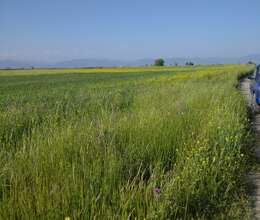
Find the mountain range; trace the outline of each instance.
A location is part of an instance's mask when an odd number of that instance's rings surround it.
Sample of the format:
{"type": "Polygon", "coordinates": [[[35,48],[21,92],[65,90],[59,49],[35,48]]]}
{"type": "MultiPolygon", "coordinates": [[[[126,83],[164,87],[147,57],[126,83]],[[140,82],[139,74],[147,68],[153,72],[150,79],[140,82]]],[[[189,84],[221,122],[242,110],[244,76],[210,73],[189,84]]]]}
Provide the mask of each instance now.
{"type": "MultiPolygon", "coordinates": [[[[97,59],[89,58],[87,59],[76,59],[58,62],[57,63],[45,62],[26,61],[10,60],[0,60],[0,68],[18,68],[41,67],[48,67],[52,68],[65,67],[101,67],[124,66],[139,66],[150,65],[154,63],[154,59],[150,58],[133,60],[124,60],[102,59],[97,59]]],[[[260,54],[247,55],[249,56],[228,58],[220,57],[212,57],[206,58],[192,57],[188,57],[164,58],[166,65],[173,65],[177,64],[180,65],[184,65],[187,61],[191,61],[196,64],[218,64],[241,63],[247,63],[248,61],[252,61],[256,63],[260,63],[260,54]]]]}

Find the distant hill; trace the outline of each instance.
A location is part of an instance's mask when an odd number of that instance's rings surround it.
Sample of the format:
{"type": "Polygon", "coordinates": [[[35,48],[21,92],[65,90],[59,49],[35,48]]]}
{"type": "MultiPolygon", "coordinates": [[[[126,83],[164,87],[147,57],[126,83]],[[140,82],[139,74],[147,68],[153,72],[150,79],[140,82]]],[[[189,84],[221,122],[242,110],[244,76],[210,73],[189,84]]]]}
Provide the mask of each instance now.
{"type": "Polygon", "coordinates": [[[30,65],[30,63],[20,61],[10,60],[0,60],[0,67],[2,68],[6,68],[10,67],[14,68],[23,67],[29,67],[30,65]]]}
{"type": "Polygon", "coordinates": [[[26,61],[9,60],[0,60],[0,68],[22,68],[39,67],[47,67],[51,66],[50,64],[42,62],[26,61]]]}
{"type": "Polygon", "coordinates": [[[240,58],[239,62],[242,63],[249,62],[247,61],[252,61],[256,63],[260,64],[260,54],[253,54],[255,55],[251,55],[245,56],[240,58]]]}
{"type": "MultiPolygon", "coordinates": [[[[140,59],[134,60],[130,60],[126,61],[124,60],[102,59],[94,59],[90,58],[88,59],[78,59],[70,60],[54,63],[50,63],[27,61],[5,60],[0,60],[0,68],[26,68],[34,66],[35,67],[76,67],[74,68],[81,67],[102,67],[125,66],[140,66],[149,65],[153,64],[154,60],[153,58],[140,59]]],[[[260,64],[260,54],[253,54],[255,55],[250,55],[237,58],[231,58],[211,57],[207,58],[191,57],[185,57],[165,58],[166,65],[173,65],[176,63],[179,65],[184,65],[187,61],[191,61],[197,64],[217,64],[240,63],[247,63],[248,61],[252,61],[260,64]]]]}
{"type": "Polygon", "coordinates": [[[99,67],[104,66],[109,67],[116,66],[120,66],[125,64],[124,62],[119,60],[101,59],[73,59],[75,60],[71,60],[59,62],[53,65],[53,66],[60,67],[99,67]]]}

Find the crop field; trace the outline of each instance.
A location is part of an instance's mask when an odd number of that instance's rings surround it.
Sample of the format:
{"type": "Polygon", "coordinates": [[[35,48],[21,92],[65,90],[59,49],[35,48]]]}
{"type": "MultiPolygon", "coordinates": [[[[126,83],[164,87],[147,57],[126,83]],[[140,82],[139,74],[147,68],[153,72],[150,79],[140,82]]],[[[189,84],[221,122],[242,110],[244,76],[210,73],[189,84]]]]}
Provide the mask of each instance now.
{"type": "Polygon", "coordinates": [[[0,70],[0,219],[63,219],[67,217],[71,219],[219,219],[249,219],[248,201],[243,180],[243,176],[247,167],[246,143],[249,137],[246,103],[236,86],[239,76],[251,72],[254,66],[247,65],[214,65],[210,66],[176,67],[111,68],[87,69],[44,69],[22,70],[0,70]]]}

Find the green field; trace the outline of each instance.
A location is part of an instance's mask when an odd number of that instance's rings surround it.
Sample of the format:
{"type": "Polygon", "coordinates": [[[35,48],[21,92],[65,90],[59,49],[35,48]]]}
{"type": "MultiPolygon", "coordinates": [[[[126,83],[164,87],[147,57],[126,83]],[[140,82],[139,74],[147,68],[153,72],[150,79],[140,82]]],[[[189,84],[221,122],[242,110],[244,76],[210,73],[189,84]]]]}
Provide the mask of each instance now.
{"type": "Polygon", "coordinates": [[[248,134],[247,110],[244,99],[237,89],[238,77],[251,71],[254,66],[244,65],[217,65],[213,66],[171,67],[72,69],[0,70],[0,219],[63,219],[67,217],[74,219],[210,219],[248,218],[247,198],[242,177],[245,173],[247,158],[245,147],[248,134]]]}

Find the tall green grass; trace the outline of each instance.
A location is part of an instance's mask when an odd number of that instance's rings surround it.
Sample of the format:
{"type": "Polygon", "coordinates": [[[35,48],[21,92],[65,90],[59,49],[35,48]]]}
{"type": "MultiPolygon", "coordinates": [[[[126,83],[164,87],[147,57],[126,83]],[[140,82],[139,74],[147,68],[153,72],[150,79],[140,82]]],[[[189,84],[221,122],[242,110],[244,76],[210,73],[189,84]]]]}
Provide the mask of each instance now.
{"type": "Polygon", "coordinates": [[[89,70],[66,69],[62,70],[46,70],[0,71],[0,215],[2,219],[62,219],[67,216],[73,219],[174,219],[246,218],[247,212],[241,177],[244,172],[246,159],[243,152],[247,133],[247,117],[246,106],[242,97],[235,87],[239,75],[251,71],[251,66],[241,65],[227,65],[223,66],[211,66],[160,68],[149,68],[89,70]]]}

